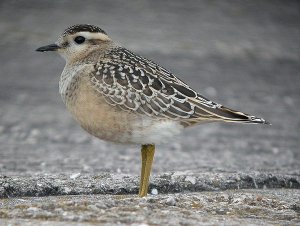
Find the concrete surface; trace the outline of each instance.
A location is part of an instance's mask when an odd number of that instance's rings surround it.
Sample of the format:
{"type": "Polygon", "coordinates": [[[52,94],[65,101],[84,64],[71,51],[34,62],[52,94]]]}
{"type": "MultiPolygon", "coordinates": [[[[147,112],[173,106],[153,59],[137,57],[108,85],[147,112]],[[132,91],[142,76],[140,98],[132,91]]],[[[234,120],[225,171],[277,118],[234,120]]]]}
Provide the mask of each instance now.
{"type": "Polygon", "coordinates": [[[146,224],[192,225],[196,223],[208,225],[248,225],[299,224],[300,148],[300,89],[300,3],[296,1],[237,1],[191,1],[85,1],[15,1],[1,0],[0,5],[0,80],[0,225],[64,225],[65,220],[70,225],[91,225],[100,223],[141,225],[146,224]],[[170,144],[157,146],[151,184],[151,189],[155,195],[141,200],[132,194],[137,193],[140,164],[139,146],[121,146],[98,140],[85,133],[74,121],[66,110],[58,93],[58,80],[64,65],[63,59],[54,54],[43,54],[33,51],[39,46],[52,43],[65,28],[76,23],[87,23],[99,25],[114,39],[126,47],[157,62],[173,72],[205,96],[226,106],[262,117],[271,122],[272,126],[224,124],[208,124],[189,129],[170,144]],[[218,201],[216,197],[229,194],[242,202],[218,201]],[[214,208],[228,208],[232,208],[228,214],[220,214],[214,208]],[[190,208],[194,200],[201,203],[199,208],[190,208]],[[171,203],[176,203],[175,207],[163,204],[168,198],[171,203]],[[252,201],[261,196],[270,201],[252,201]],[[101,205],[87,210],[84,205],[101,205]],[[277,200],[279,204],[273,205],[271,200],[277,200]]]}
{"type": "Polygon", "coordinates": [[[274,190],[262,191],[245,190],[241,191],[228,191],[216,193],[212,192],[193,193],[169,195],[159,195],[140,199],[136,196],[116,195],[70,196],[51,196],[44,198],[20,198],[6,199],[2,200],[4,204],[0,211],[0,216],[5,219],[3,222],[8,224],[31,225],[64,225],[60,222],[70,225],[82,225],[170,225],[250,225],[261,224],[263,218],[264,225],[295,225],[300,223],[298,216],[300,205],[300,194],[293,195],[287,190],[274,190]],[[31,219],[29,222],[22,219],[31,219]]]}

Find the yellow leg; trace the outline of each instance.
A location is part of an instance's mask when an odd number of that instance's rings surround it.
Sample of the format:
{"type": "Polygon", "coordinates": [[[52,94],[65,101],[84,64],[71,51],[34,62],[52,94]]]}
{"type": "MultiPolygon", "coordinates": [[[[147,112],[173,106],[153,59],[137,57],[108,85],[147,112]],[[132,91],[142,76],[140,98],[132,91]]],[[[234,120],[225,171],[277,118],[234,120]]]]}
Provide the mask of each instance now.
{"type": "Polygon", "coordinates": [[[145,145],[142,145],[141,150],[142,161],[141,176],[140,181],[139,196],[142,197],[146,196],[148,191],[149,179],[151,171],[152,164],[155,151],[155,145],[153,144],[149,144],[145,145]]]}

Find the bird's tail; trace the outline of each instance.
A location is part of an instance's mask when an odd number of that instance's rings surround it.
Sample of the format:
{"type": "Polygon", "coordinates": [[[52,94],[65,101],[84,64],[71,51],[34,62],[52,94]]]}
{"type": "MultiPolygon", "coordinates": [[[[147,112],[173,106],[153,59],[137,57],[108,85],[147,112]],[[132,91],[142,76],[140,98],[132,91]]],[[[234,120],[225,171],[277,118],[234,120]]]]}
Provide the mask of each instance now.
{"type": "Polygon", "coordinates": [[[229,122],[248,123],[255,124],[264,124],[271,125],[269,122],[262,118],[246,114],[242,112],[234,110],[231,109],[223,106],[219,107],[216,112],[219,114],[214,115],[217,117],[215,118],[220,118],[222,121],[229,122]]]}
{"type": "Polygon", "coordinates": [[[241,123],[258,124],[262,124],[271,125],[270,123],[262,118],[243,113],[244,112],[237,111],[217,104],[212,107],[213,106],[207,106],[203,104],[197,104],[194,109],[195,110],[193,116],[183,122],[183,125],[188,126],[190,126],[202,123],[209,122],[214,122],[221,121],[226,122],[241,123]]]}

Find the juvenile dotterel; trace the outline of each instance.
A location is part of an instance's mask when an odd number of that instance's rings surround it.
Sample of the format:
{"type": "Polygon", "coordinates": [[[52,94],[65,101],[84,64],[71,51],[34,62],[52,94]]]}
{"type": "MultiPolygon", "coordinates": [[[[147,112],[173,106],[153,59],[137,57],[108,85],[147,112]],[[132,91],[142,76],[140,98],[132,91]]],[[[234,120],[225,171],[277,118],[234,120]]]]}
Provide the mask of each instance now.
{"type": "Polygon", "coordinates": [[[56,43],[38,48],[37,51],[57,51],[67,61],[61,76],[59,84],[59,90],[63,100],[71,114],[87,132],[101,139],[122,143],[134,143],[142,145],[142,164],[139,196],[147,196],[148,184],[155,148],[154,144],[164,141],[180,133],[184,128],[201,123],[218,121],[244,123],[252,123],[269,124],[263,119],[224,107],[211,101],[199,94],[169,71],[149,60],[137,55],[113,42],[104,30],[96,26],[83,24],[71,26],[65,30],[56,43]]]}

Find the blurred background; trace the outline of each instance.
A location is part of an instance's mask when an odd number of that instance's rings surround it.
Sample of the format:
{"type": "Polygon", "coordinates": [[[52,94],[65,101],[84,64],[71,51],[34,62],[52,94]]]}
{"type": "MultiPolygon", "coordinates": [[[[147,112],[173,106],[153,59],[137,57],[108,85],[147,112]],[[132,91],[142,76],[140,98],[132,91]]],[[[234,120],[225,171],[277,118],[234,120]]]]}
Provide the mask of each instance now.
{"type": "Polygon", "coordinates": [[[74,24],[85,23],[97,25],[104,29],[112,38],[123,46],[160,64],[188,83],[201,94],[223,105],[262,117],[271,122],[272,126],[257,125],[217,124],[207,124],[190,129],[169,144],[158,146],[153,171],[157,173],[186,170],[213,171],[217,170],[229,172],[254,170],[268,172],[299,173],[300,145],[299,137],[300,133],[300,1],[255,0],[213,1],[209,0],[135,1],[108,0],[94,1],[90,0],[84,1],[75,0],[47,1],[29,0],[23,1],[1,0],[0,5],[0,101],[0,173],[8,175],[23,175],[37,173],[59,173],[80,172],[84,173],[121,172],[138,175],[140,166],[140,151],[138,146],[117,145],[98,140],[85,133],[75,122],[65,108],[58,93],[58,80],[64,66],[64,60],[54,53],[42,54],[34,51],[40,46],[53,43],[66,27],[74,24]]]}

